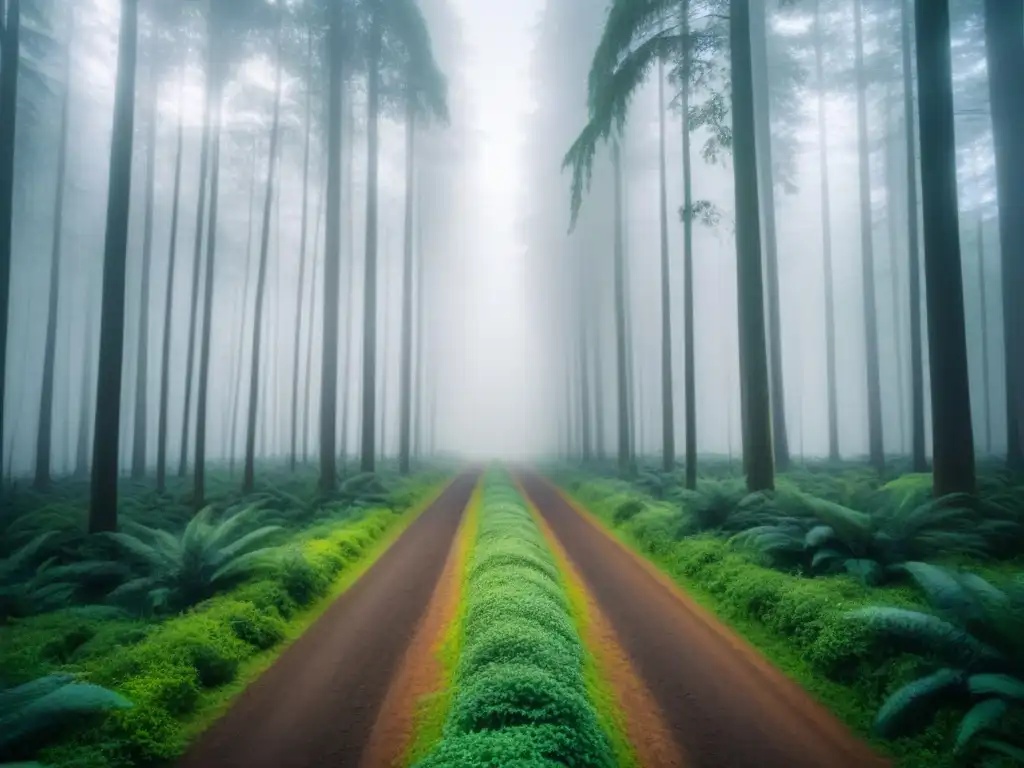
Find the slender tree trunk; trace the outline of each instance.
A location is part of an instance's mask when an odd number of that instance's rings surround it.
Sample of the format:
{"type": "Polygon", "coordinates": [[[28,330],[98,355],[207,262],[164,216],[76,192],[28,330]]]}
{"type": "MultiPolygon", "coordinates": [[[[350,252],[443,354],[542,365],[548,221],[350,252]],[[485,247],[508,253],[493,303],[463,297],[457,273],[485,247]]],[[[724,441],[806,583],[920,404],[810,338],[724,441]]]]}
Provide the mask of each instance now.
{"type": "Polygon", "coordinates": [[[984,421],[984,442],[986,454],[991,455],[992,451],[991,389],[989,355],[988,328],[988,312],[986,282],[984,231],[984,215],[979,211],[977,227],[978,281],[980,305],[982,359],[982,374],[984,421]]]}
{"type": "MultiPolygon", "coordinates": [[[[696,403],[695,330],[693,259],[693,219],[691,139],[688,121],[684,119],[682,123],[682,147],[683,203],[684,208],[683,227],[684,246],[683,251],[684,283],[684,407],[686,431],[685,438],[685,482],[687,488],[695,489],[697,476],[697,428],[696,403]]],[[[683,0],[682,9],[683,35],[689,39],[689,0],[683,0]]],[[[681,91],[682,114],[687,115],[689,110],[689,74],[687,74],[687,84],[681,91]]],[[[692,51],[687,47],[685,52],[687,73],[692,51]]]]}
{"type": "Polygon", "coordinates": [[[6,0],[6,15],[0,52],[0,466],[3,466],[3,439],[5,416],[5,397],[7,373],[7,356],[10,302],[10,281],[12,250],[13,206],[15,175],[15,138],[18,76],[20,56],[20,0],[6,0]]]}
{"type": "Polygon", "coordinates": [[[355,347],[352,330],[355,310],[355,268],[356,260],[354,226],[355,215],[354,168],[354,105],[350,99],[348,108],[345,113],[345,128],[350,139],[346,146],[345,169],[345,222],[348,235],[347,251],[346,280],[347,298],[343,323],[343,338],[345,345],[343,365],[343,378],[345,389],[342,399],[340,451],[343,457],[347,456],[352,397],[351,372],[354,365],[355,347]]]}
{"type": "Polygon", "coordinates": [[[902,294],[900,279],[900,263],[898,243],[898,227],[895,189],[898,175],[894,160],[897,131],[893,125],[892,112],[893,94],[891,86],[887,91],[886,104],[886,122],[887,130],[885,156],[886,169],[885,173],[887,192],[887,221],[889,256],[891,270],[892,310],[892,331],[894,342],[894,362],[896,375],[897,401],[899,429],[899,453],[904,452],[906,443],[906,422],[904,374],[905,366],[902,345],[902,330],[900,306],[900,298],[902,294]]]}
{"type": "Polygon", "coordinates": [[[223,64],[215,58],[216,54],[211,50],[211,83],[208,95],[211,101],[212,124],[211,131],[210,204],[207,238],[202,334],[201,338],[197,395],[193,504],[197,510],[205,504],[205,468],[208,391],[215,267],[220,168],[220,149],[222,125],[222,104],[223,64]]]}
{"type": "Polygon", "coordinates": [[[587,270],[591,274],[590,283],[588,315],[593,326],[594,339],[593,350],[594,380],[594,396],[595,454],[598,461],[602,462],[606,457],[606,444],[605,440],[606,426],[606,416],[604,394],[605,372],[603,362],[603,350],[601,328],[602,314],[595,298],[599,295],[594,284],[594,270],[587,270]]]}
{"type": "Polygon", "coordinates": [[[910,312],[911,396],[912,415],[911,420],[912,466],[914,472],[923,472],[927,470],[925,447],[923,361],[923,344],[921,324],[920,256],[919,239],[917,157],[915,132],[914,87],[914,75],[912,63],[911,0],[901,0],[902,71],[904,91],[904,120],[906,131],[907,192],[908,250],[908,273],[910,312]]]}
{"type": "Polygon", "coordinates": [[[881,472],[884,467],[883,419],[882,415],[874,263],[873,231],[871,199],[870,158],[867,105],[867,80],[863,61],[862,0],[854,0],[855,52],[855,66],[857,82],[857,114],[862,270],[865,330],[869,448],[869,458],[872,465],[881,472]]]}
{"type": "Polygon", "coordinates": [[[303,166],[303,183],[299,267],[299,279],[297,288],[292,387],[291,394],[291,435],[290,470],[295,471],[297,455],[300,352],[301,348],[302,304],[305,276],[307,244],[310,142],[311,130],[311,101],[313,66],[312,30],[307,30],[307,78],[305,116],[305,136],[303,166]]]}
{"type": "Polygon", "coordinates": [[[425,295],[425,263],[423,243],[422,184],[418,177],[415,181],[417,203],[415,217],[417,238],[416,259],[416,321],[415,386],[414,393],[415,401],[414,418],[415,432],[414,441],[416,458],[422,458],[424,450],[423,436],[424,428],[423,400],[424,378],[423,374],[424,364],[424,333],[425,317],[424,313],[425,295]]]}
{"type": "Polygon", "coordinates": [[[583,462],[589,465],[593,459],[592,432],[592,414],[590,398],[590,380],[587,323],[587,282],[588,266],[585,251],[581,248],[577,257],[578,271],[578,315],[577,320],[579,353],[578,357],[579,369],[578,383],[580,391],[580,422],[581,450],[583,462]]]}
{"type": "Polygon", "coordinates": [[[384,261],[382,265],[383,277],[383,290],[381,294],[383,301],[380,311],[382,315],[381,349],[381,375],[379,381],[379,392],[377,400],[377,410],[379,414],[379,455],[381,459],[385,458],[387,419],[387,385],[389,376],[390,308],[389,303],[391,271],[388,262],[389,230],[385,229],[382,253],[384,261]]]}
{"type": "Polygon", "coordinates": [[[825,87],[823,71],[823,60],[824,34],[821,21],[820,0],[815,0],[815,58],[816,86],[818,93],[818,126],[821,186],[822,223],[825,311],[827,396],[829,460],[838,461],[840,457],[838,431],[838,421],[834,293],[831,222],[830,188],[827,140],[827,114],[825,102],[825,87]]]}
{"type": "Polygon", "coordinates": [[[170,228],[170,238],[166,284],[161,362],[161,374],[158,424],[156,482],[158,491],[163,492],[166,488],[166,474],[168,427],[168,412],[171,338],[173,323],[174,286],[177,251],[177,243],[183,149],[183,103],[182,99],[183,87],[180,81],[179,86],[179,101],[172,210],[170,228]]]}
{"type": "Polygon", "coordinates": [[[413,188],[415,136],[415,103],[410,96],[408,100],[406,122],[406,174],[402,300],[401,378],[399,454],[399,470],[401,474],[408,474],[410,469],[412,389],[413,297],[413,188]]]}
{"type": "Polygon", "coordinates": [[[771,432],[771,410],[764,319],[764,292],[761,268],[761,255],[754,104],[750,42],[750,0],[733,0],[730,21],[731,64],[733,75],[732,98],[738,301],[740,341],[740,363],[744,458],[748,489],[752,492],[774,488],[774,469],[771,432]]]}
{"type": "Polygon", "coordinates": [[[323,322],[320,415],[320,492],[325,495],[334,492],[337,486],[336,440],[336,412],[338,353],[338,324],[341,181],[340,167],[342,134],[343,64],[345,52],[345,22],[341,2],[331,5],[329,32],[329,59],[327,167],[326,218],[324,256],[323,322]]]}
{"type": "MultiPolygon", "coordinates": [[[[658,69],[659,140],[659,191],[661,326],[662,448],[663,471],[669,472],[673,469],[675,460],[674,409],[672,380],[671,293],[668,229],[665,141],[664,66],[659,58],[658,69]]],[[[584,449],[589,454],[589,445],[584,449]]],[[[589,436],[585,436],[585,443],[589,436]]]]}
{"type": "MultiPolygon", "coordinates": [[[[628,166],[620,158],[620,166],[626,166],[621,170],[622,184],[622,232],[623,254],[623,275],[626,369],[628,432],[628,466],[630,474],[635,476],[637,472],[635,449],[635,423],[636,407],[634,381],[636,358],[633,337],[633,311],[629,230],[629,201],[628,166]]],[[[621,145],[625,145],[625,136],[623,136],[621,145]]]]}
{"type": "Polygon", "coordinates": [[[319,260],[319,251],[321,223],[323,210],[324,186],[322,182],[318,184],[319,192],[316,221],[314,232],[314,242],[312,270],[309,293],[309,322],[307,326],[306,359],[304,383],[305,389],[303,401],[303,441],[302,448],[303,462],[307,464],[309,457],[309,439],[310,433],[309,424],[311,393],[313,347],[313,332],[315,324],[316,306],[316,291],[319,260]]]}
{"type": "Polygon", "coordinates": [[[282,35],[279,27],[277,50],[278,56],[273,117],[270,138],[268,166],[255,299],[249,394],[248,399],[246,450],[242,492],[246,494],[252,493],[255,487],[254,468],[256,432],[259,401],[260,349],[263,325],[263,308],[265,296],[271,219],[273,208],[275,184],[275,166],[279,137],[281,93],[281,79],[282,35]]]}
{"type": "Polygon", "coordinates": [[[613,274],[615,305],[617,388],[618,411],[618,464],[620,472],[625,473],[629,468],[629,422],[627,342],[626,337],[625,276],[622,198],[622,178],[620,138],[615,138],[612,143],[612,159],[614,174],[614,270],[613,274]]]}
{"type": "Polygon", "coordinates": [[[69,129],[69,111],[71,87],[71,31],[69,31],[65,47],[65,76],[61,110],[61,122],[56,181],[47,320],[43,372],[40,394],[40,407],[37,436],[34,486],[38,489],[46,489],[51,483],[51,473],[53,422],[53,406],[56,348],[56,338],[61,277],[63,225],[69,129]]]}
{"type": "Polygon", "coordinates": [[[157,80],[155,73],[151,78],[150,114],[147,134],[146,175],[146,191],[138,333],[135,371],[136,375],[131,472],[132,479],[140,479],[145,476],[148,435],[147,425],[148,356],[150,301],[150,281],[152,258],[153,224],[155,201],[155,166],[157,131],[157,80]]]}
{"type": "Polygon", "coordinates": [[[243,373],[243,347],[247,322],[248,297],[250,290],[254,212],[256,181],[256,171],[258,151],[258,143],[254,138],[252,150],[252,160],[250,172],[249,197],[247,224],[247,239],[245,253],[245,271],[240,314],[238,344],[238,363],[233,377],[234,387],[229,435],[229,475],[233,477],[236,457],[238,421],[243,373]]]}
{"type": "Polygon", "coordinates": [[[769,365],[772,429],[774,460],[779,471],[786,471],[790,461],[785,409],[784,371],[782,346],[775,195],[773,174],[767,46],[767,10],[764,1],[751,4],[753,75],[757,82],[754,91],[755,127],[757,138],[757,157],[759,173],[766,276],[766,295],[768,306],[769,365]]]}
{"type": "Polygon", "coordinates": [[[219,86],[214,82],[213,62],[208,52],[207,69],[207,96],[204,110],[199,172],[195,236],[194,239],[188,339],[185,376],[184,402],[178,476],[184,477],[187,467],[189,432],[191,421],[191,399],[192,395],[196,337],[203,250],[203,228],[207,207],[207,186],[208,182],[211,142],[211,126],[213,106],[211,91],[219,86]]]}
{"type": "Polygon", "coordinates": [[[90,534],[117,530],[118,470],[125,305],[126,263],[131,185],[131,167],[134,126],[134,99],[136,74],[138,7],[137,0],[122,0],[112,139],[109,168],[109,184],[104,255],[103,286],[98,379],[95,418],[91,494],[88,529],[90,534]]]}
{"type": "Polygon", "coordinates": [[[378,179],[379,150],[378,145],[378,123],[380,76],[381,36],[380,20],[375,10],[370,31],[368,63],[367,108],[367,191],[364,292],[363,362],[362,393],[362,425],[360,467],[362,472],[374,472],[375,466],[376,388],[375,384],[376,364],[377,263],[378,179]]]}
{"type": "Polygon", "coordinates": [[[1020,298],[1024,292],[1024,148],[1019,135],[1024,122],[1024,95],[1020,87],[1020,77],[1024,67],[1024,41],[1020,32],[1024,22],[1024,4],[1018,0],[985,0],[985,33],[993,136],[995,149],[1001,259],[1005,373],[1007,400],[1007,467],[1014,472],[1024,471],[1024,370],[1021,365],[1021,343],[1024,336],[1024,314],[1020,309],[1020,298]]]}
{"type": "Polygon", "coordinates": [[[80,387],[80,397],[78,427],[74,476],[81,479],[89,475],[89,422],[90,410],[88,406],[90,401],[94,375],[92,362],[94,349],[93,332],[93,291],[92,280],[87,280],[85,301],[86,313],[82,351],[83,357],[83,366],[80,387]]]}
{"type": "Polygon", "coordinates": [[[958,492],[973,493],[975,486],[974,448],[971,414],[959,234],[949,9],[948,0],[936,0],[916,7],[916,32],[921,134],[922,197],[924,217],[925,265],[933,435],[933,476],[935,496],[958,492]]]}

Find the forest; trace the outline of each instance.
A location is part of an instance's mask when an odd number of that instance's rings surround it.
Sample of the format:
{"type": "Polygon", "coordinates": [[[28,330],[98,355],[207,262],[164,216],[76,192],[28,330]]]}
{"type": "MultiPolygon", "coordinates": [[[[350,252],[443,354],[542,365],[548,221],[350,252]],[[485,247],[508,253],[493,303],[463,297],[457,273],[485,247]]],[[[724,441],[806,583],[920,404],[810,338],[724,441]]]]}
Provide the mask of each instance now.
{"type": "Polygon", "coordinates": [[[1024,319],[1016,296],[1024,293],[1024,0],[531,0],[509,5],[458,0],[2,0],[0,21],[0,765],[75,768],[397,766],[775,767],[1024,765],[1024,319]]]}

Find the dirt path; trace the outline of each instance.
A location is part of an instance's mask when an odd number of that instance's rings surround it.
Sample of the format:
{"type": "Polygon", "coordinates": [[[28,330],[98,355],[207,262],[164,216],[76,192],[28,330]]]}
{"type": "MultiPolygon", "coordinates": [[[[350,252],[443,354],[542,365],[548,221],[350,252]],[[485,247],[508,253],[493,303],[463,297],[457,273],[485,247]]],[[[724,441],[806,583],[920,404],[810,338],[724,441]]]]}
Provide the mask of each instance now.
{"type": "Polygon", "coordinates": [[[477,478],[476,472],[461,475],[419,516],[363,576],[323,613],[319,620],[235,701],[230,710],[194,743],[179,763],[180,768],[309,768],[358,766],[389,685],[414,635],[443,569],[458,525],[477,478]]]}
{"type": "Polygon", "coordinates": [[[565,549],[635,667],[659,705],[689,768],[871,768],[888,765],[826,710],[652,568],[571,506],[552,485],[534,473],[525,473],[522,478],[523,486],[565,549]]]}

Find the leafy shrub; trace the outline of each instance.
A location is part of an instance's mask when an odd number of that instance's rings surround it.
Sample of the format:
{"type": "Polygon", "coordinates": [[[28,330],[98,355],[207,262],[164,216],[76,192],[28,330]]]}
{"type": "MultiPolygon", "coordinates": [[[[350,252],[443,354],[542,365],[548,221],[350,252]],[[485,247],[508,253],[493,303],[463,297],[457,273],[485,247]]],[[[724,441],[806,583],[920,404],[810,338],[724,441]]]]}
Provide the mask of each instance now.
{"type": "Polygon", "coordinates": [[[76,682],[72,675],[61,674],[45,676],[12,688],[0,689],[0,759],[25,758],[38,743],[39,736],[48,736],[76,724],[82,724],[87,718],[114,709],[126,709],[132,706],[127,699],[107,689],[92,684],[76,682]]]}
{"type": "Polygon", "coordinates": [[[917,504],[915,494],[908,494],[894,506],[882,506],[869,513],[858,511],[829,501],[808,496],[803,497],[809,517],[801,519],[789,519],[751,529],[741,534],[739,538],[749,543],[775,563],[784,567],[801,566],[811,573],[847,572],[869,584],[878,584],[901,574],[903,563],[927,560],[951,551],[983,558],[990,550],[990,528],[987,521],[980,519],[963,495],[954,495],[917,504]]]}
{"type": "Polygon", "coordinates": [[[622,502],[616,507],[613,518],[615,524],[622,524],[634,518],[639,512],[643,511],[644,507],[643,503],[638,499],[633,498],[622,502]]]}
{"type": "Polygon", "coordinates": [[[177,610],[193,605],[211,596],[218,590],[256,574],[267,565],[268,556],[277,550],[260,546],[280,530],[280,526],[259,526],[260,507],[251,505],[214,521],[213,506],[206,507],[193,518],[177,537],[165,531],[131,523],[124,524],[125,532],[106,534],[143,563],[148,573],[123,584],[111,593],[110,599],[138,606],[141,595],[150,608],[177,610]]]}
{"type": "Polygon", "coordinates": [[[563,765],[611,768],[611,748],[589,700],[583,676],[583,647],[572,623],[558,570],[540,532],[510,483],[490,477],[484,489],[478,533],[467,577],[467,591],[462,622],[462,651],[457,668],[455,694],[441,741],[420,765],[529,766],[563,765]]]}
{"type": "Polygon", "coordinates": [[[974,748],[1024,761],[1024,741],[1019,730],[1006,729],[1012,709],[1024,710],[1024,580],[1002,590],[974,574],[955,572],[923,563],[908,563],[905,567],[939,615],[893,607],[867,607],[851,613],[849,619],[864,624],[897,643],[936,660],[938,667],[891,693],[876,715],[875,730],[889,738],[919,730],[930,722],[942,707],[966,707],[955,736],[955,751],[962,754],[974,748]]]}

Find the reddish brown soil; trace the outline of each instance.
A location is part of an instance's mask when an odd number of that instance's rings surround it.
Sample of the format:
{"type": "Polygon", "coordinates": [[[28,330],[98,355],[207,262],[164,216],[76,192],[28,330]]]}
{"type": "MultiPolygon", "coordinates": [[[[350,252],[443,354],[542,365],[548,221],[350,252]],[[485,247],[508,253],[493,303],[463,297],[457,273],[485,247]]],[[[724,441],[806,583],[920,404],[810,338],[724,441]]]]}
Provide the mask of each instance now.
{"type": "Polygon", "coordinates": [[[459,603],[462,568],[458,536],[451,543],[443,571],[413,639],[405,653],[398,671],[392,680],[360,760],[360,768],[390,768],[400,765],[413,735],[416,724],[416,710],[419,699],[438,690],[443,682],[443,668],[436,653],[439,643],[443,641],[446,628],[456,615],[459,603]]]}
{"type": "Polygon", "coordinates": [[[415,632],[443,570],[463,512],[476,481],[476,471],[461,475],[421,514],[362,577],[345,592],[276,662],[239,696],[228,712],[200,737],[178,764],[183,768],[306,768],[358,766],[389,685],[415,632]]]}
{"type": "Polygon", "coordinates": [[[872,768],[889,765],[818,703],[668,581],[575,508],[552,485],[534,473],[523,475],[523,486],[564,547],[636,669],[655,698],[690,768],[872,768]]]}
{"type": "Polygon", "coordinates": [[[682,768],[688,764],[651,692],[640,678],[609,622],[572,561],[544,518],[540,517],[539,524],[565,578],[570,584],[579,585],[586,598],[586,616],[582,630],[582,638],[587,648],[594,656],[599,672],[611,687],[623,716],[625,734],[633,748],[640,766],[647,768],[682,768]]]}

